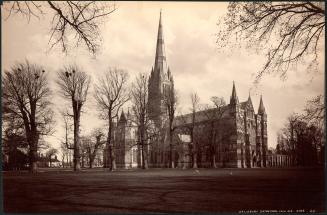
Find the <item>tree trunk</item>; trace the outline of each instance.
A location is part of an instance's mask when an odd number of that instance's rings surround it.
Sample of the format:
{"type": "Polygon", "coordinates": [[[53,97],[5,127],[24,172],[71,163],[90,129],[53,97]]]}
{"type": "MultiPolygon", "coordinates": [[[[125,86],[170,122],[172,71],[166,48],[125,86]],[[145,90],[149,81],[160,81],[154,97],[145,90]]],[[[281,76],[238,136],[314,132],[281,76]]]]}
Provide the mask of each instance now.
{"type": "Polygon", "coordinates": [[[30,151],[30,172],[34,173],[37,172],[37,151],[38,150],[34,149],[30,151]]]}
{"type": "Polygon", "coordinates": [[[113,118],[111,110],[111,105],[108,111],[109,126],[108,133],[107,143],[109,147],[109,152],[110,160],[111,164],[110,169],[112,171],[116,170],[116,165],[114,147],[114,140],[112,138],[112,133],[113,129],[112,122],[112,118],[113,118]]]}
{"type": "Polygon", "coordinates": [[[213,153],[212,158],[212,168],[217,168],[216,161],[216,157],[215,153],[213,153]]]}
{"type": "Polygon", "coordinates": [[[147,154],[145,151],[144,142],[144,140],[142,140],[142,168],[144,169],[148,169],[147,154]]]}
{"type": "Polygon", "coordinates": [[[171,143],[170,146],[170,168],[175,168],[175,165],[173,151],[173,147],[171,143]]]}
{"type": "Polygon", "coordinates": [[[85,158],[84,153],[82,153],[81,158],[81,167],[84,168],[85,166],[85,158]]]}
{"type": "Polygon", "coordinates": [[[171,168],[175,168],[174,156],[173,151],[173,132],[172,125],[172,121],[170,121],[169,135],[169,139],[170,153],[170,163],[169,167],[171,168]]]}
{"type": "MultiPolygon", "coordinates": [[[[29,170],[32,174],[33,173],[37,172],[37,157],[38,159],[37,151],[38,139],[37,134],[31,134],[30,142],[29,159],[29,170]]],[[[32,132],[35,133],[37,132],[32,132]]]]}
{"type": "Polygon", "coordinates": [[[106,145],[104,149],[103,164],[103,168],[108,168],[108,160],[109,154],[108,156],[109,152],[109,149],[108,142],[107,140],[106,145]]]}
{"type": "Polygon", "coordinates": [[[193,155],[193,168],[198,168],[197,163],[197,153],[194,152],[193,155]]]}
{"type": "Polygon", "coordinates": [[[111,165],[110,170],[112,171],[116,170],[116,165],[115,156],[113,144],[110,144],[110,148],[109,152],[110,150],[111,165]]]}
{"type": "Polygon", "coordinates": [[[197,148],[195,143],[193,141],[192,154],[193,168],[198,168],[197,161],[197,148]]]}
{"type": "Polygon", "coordinates": [[[215,143],[216,135],[217,135],[215,131],[214,130],[214,121],[212,121],[211,124],[211,130],[210,147],[211,158],[212,160],[211,167],[213,168],[217,168],[216,163],[216,156],[215,143]]]}
{"type": "Polygon", "coordinates": [[[80,122],[79,115],[80,114],[76,113],[74,119],[74,154],[73,158],[74,166],[74,171],[79,171],[81,170],[80,161],[80,149],[79,132],[79,126],[80,122]]]}
{"type": "Polygon", "coordinates": [[[93,165],[94,159],[90,158],[89,161],[89,168],[92,169],[93,167],[93,165]]]}
{"type": "Polygon", "coordinates": [[[91,153],[89,157],[89,168],[93,168],[93,166],[96,154],[95,155],[96,150],[96,148],[94,152],[95,153],[88,152],[91,153]]]}

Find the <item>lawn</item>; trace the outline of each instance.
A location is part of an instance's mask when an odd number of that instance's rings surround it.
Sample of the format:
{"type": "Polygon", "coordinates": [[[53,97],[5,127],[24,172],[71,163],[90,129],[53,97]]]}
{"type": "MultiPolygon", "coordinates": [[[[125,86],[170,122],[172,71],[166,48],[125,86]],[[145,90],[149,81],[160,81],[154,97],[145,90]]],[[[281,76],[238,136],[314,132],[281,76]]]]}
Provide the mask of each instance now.
{"type": "Polygon", "coordinates": [[[25,172],[3,172],[4,212],[27,212],[31,213],[42,212],[93,212],[116,213],[152,213],[205,212],[258,212],[262,211],[315,212],[321,212],[325,210],[325,193],[324,170],[317,168],[292,168],[278,169],[269,168],[265,169],[213,169],[185,170],[175,169],[123,170],[111,172],[100,169],[86,170],[76,173],[70,170],[50,169],[44,169],[35,175],[25,172]]]}

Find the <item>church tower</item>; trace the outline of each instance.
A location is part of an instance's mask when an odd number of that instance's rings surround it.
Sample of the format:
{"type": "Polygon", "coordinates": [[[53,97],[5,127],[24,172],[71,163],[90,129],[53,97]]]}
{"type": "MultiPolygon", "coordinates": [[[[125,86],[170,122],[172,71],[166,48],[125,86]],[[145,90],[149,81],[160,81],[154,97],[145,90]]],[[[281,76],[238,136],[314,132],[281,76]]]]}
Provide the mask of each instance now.
{"type": "Polygon", "coordinates": [[[262,143],[262,166],[265,167],[267,166],[267,153],[268,149],[267,136],[267,116],[264,105],[263,104],[262,96],[261,95],[260,102],[258,110],[258,115],[262,116],[261,117],[260,126],[261,137],[262,143]]]}
{"type": "Polygon", "coordinates": [[[159,24],[158,29],[156,49],[154,67],[152,67],[151,73],[149,78],[148,89],[148,105],[149,115],[150,119],[154,121],[157,127],[162,127],[162,120],[166,113],[166,109],[164,103],[164,97],[166,92],[173,87],[173,78],[170,71],[169,67],[167,65],[164,42],[162,24],[161,12],[160,10],[159,24]]]}

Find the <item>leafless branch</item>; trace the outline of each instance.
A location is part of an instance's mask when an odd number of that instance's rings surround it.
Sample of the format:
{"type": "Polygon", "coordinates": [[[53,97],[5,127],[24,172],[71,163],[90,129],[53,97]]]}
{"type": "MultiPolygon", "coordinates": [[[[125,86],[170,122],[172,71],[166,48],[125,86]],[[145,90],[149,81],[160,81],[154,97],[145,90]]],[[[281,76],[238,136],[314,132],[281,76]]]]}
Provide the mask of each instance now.
{"type": "Polygon", "coordinates": [[[115,3],[108,2],[88,1],[48,1],[44,2],[28,1],[12,1],[5,3],[5,8],[8,12],[7,20],[12,14],[19,14],[27,18],[28,22],[30,21],[31,17],[35,17],[39,19],[41,15],[44,15],[47,10],[52,11],[52,20],[50,24],[49,51],[54,47],[60,45],[63,52],[67,53],[72,43],[76,47],[84,44],[90,53],[95,54],[98,50],[101,42],[99,25],[105,20],[105,18],[109,15],[114,12],[117,8],[115,3]],[[74,42],[69,38],[74,35],[74,42]]]}
{"type": "Polygon", "coordinates": [[[259,52],[264,52],[266,56],[266,61],[261,69],[257,73],[255,83],[258,83],[261,78],[264,74],[279,74],[282,79],[287,78],[287,71],[305,59],[311,61],[310,65],[317,64],[318,45],[324,32],[325,24],[325,2],[248,2],[244,3],[238,2],[229,3],[228,9],[228,13],[224,20],[218,25],[222,28],[217,35],[217,44],[221,47],[234,47],[231,43],[234,34],[237,43],[243,42],[249,48],[254,48],[259,52]]]}

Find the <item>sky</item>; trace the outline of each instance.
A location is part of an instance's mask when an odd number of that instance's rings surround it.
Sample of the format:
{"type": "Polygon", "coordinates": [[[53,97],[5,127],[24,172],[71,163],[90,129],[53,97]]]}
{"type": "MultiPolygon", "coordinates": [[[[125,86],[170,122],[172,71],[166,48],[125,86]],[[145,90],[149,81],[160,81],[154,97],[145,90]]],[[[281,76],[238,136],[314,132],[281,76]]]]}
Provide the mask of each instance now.
{"type": "MultiPolygon", "coordinates": [[[[190,103],[190,93],[195,92],[199,95],[201,104],[210,103],[210,97],[215,96],[223,97],[228,104],[232,89],[232,84],[234,80],[239,101],[246,101],[250,92],[255,111],[259,105],[260,95],[262,95],[268,118],[268,147],[276,147],[277,132],[283,127],[287,116],[294,112],[300,112],[304,107],[308,99],[320,94],[324,94],[324,45],[320,51],[318,72],[313,74],[306,71],[306,65],[300,65],[294,70],[289,70],[286,81],[281,81],[278,76],[268,75],[264,76],[259,85],[255,87],[253,83],[255,74],[262,66],[266,59],[260,54],[250,50],[241,49],[223,50],[218,48],[216,42],[219,29],[217,25],[218,19],[226,14],[228,3],[221,2],[117,2],[118,9],[109,16],[101,26],[101,32],[102,44],[99,52],[95,57],[88,53],[84,47],[75,48],[67,54],[62,53],[59,48],[47,52],[48,48],[50,15],[45,16],[39,20],[34,18],[29,21],[17,15],[5,20],[7,11],[3,11],[2,22],[2,70],[9,69],[16,62],[20,62],[26,60],[43,65],[48,73],[54,94],[52,101],[56,112],[67,104],[58,94],[58,89],[55,83],[57,71],[70,63],[76,63],[92,76],[93,83],[108,68],[116,67],[128,71],[130,83],[135,77],[140,72],[149,74],[154,63],[156,43],[160,9],[162,9],[162,20],[167,62],[174,77],[175,85],[179,98],[179,107],[178,112],[185,113],[189,111],[190,103]]],[[[83,114],[81,118],[81,128],[82,134],[88,134],[95,128],[104,126],[104,122],[100,119],[94,102],[92,84],[83,114]]],[[[53,147],[58,148],[63,137],[63,122],[57,113],[55,131],[52,136],[45,138],[53,147]]]]}

